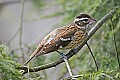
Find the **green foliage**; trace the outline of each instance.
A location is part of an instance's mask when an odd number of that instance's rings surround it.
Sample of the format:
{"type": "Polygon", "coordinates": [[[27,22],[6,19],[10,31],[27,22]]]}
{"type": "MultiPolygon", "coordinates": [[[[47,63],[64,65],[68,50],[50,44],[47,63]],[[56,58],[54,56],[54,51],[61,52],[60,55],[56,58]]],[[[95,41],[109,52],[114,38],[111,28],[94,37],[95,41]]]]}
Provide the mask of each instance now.
{"type": "Polygon", "coordinates": [[[84,75],[77,80],[119,80],[120,79],[120,75],[118,71],[114,71],[110,70],[112,71],[106,71],[108,72],[104,71],[93,72],[91,73],[87,72],[86,74],[82,74],[84,75]]]}
{"type": "MultiPolygon", "coordinates": [[[[75,75],[77,76],[77,80],[119,80],[120,78],[120,73],[118,71],[114,71],[110,70],[112,71],[101,71],[93,72],[89,72],[82,74],[80,72],[80,75],[75,75]],[[79,76],[79,77],[78,78],[78,76],[79,76]]],[[[71,78],[66,78],[63,80],[71,80],[71,78]]]]}
{"type": "MultiPolygon", "coordinates": [[[[50,18],[58,16],[63,16],[63,18],[61,22],[60,21],[60,25],[65,25],[71,23],[75,17],[81,13],[85,13],[90,14],[90,15],[98,20],[100,19],[112,9],[117,6],[118,6],[118,10],[117,8],[116,13],[111,20],[107,21],[91,39],[89,43],[96,59],[100,69],[98,72],[94,72],[96,71],[96,67],[90,54],[87,48],[82,49],[78,54],[71,58],[69,62],[71,66],[72,69],[74,69],[78,70],[79,74],[84,74],[83,77],[80,77],[79,80],[119,80],[120,76],[119,72],[116,70],[119,70],[118,64],[117,62],[115,50],[113,37],[115,33],[116,40],[118,53],[119,52],[120,53],[120,29],[120,6],[120,0],[55,0],[51,2],[52,6],[56,6],[56,5],[60,6],[60,10],[54,13],[44,16],[41,17],[44,18],[50,18]],[[113,31],[112,29],[113,27],[113,31]]],[[[16,80],[23,80],[25,79],[18,70],[14,69],[16,68],[14,67],[21,66],[15,62],[16,55],[11,56],[10,52],[11,52],[8,47],[2,44],[0,44],[0,78],[4,80],[11,80],[9,79],[16,80]]],[[[45,62],[46,58],[45,56],[40,57],[33,60],[32,60],[30,65],[39,66],[52,61],[56,61],[56,58],[57,60],[59,56],[58,55],[53,53],[51,57],[49,58],[48,62],[45,62]]],[[[50,4],[45,4],[47,3],[43,0],[33,0],[33,3],[35,7],[38,10],[43,10],[46,5],[49,5],[50,7],[50,4]]],[[[67,73],[66,66],[64,66],[61,70],[61,74],[60,78],[64,78],[62,77],[67,73]]],[[[34,80],[40,80],[41,78],[40,74],[33,73],[35,74],[30,75],[30,77],[35,77],[34,80]]],[[[45,79],[47,77],[46,72],[43,72],[43,75],[45,75],[45,79]]],[[[62,52],[65,53],[67,52],[62,52]]]]}
{"type": "Polygon", "coordinates": [[[9,52],[10,52],[8,47],[2,44],[0,44],[0,75],[2,79],[3,80],[11,80],[9,79],[14,80],[23,80],[23,78],[20,72],[16,69],[15,68],[16,66],[20,66],[8,56],[9,52]]]}
{"type": "Polygon", "coordinates": [[[40,10],[41,9],[45,6],[45,4],[44,0],[33,0],[33,3],[35,7],[36,8],[40,10]]]}

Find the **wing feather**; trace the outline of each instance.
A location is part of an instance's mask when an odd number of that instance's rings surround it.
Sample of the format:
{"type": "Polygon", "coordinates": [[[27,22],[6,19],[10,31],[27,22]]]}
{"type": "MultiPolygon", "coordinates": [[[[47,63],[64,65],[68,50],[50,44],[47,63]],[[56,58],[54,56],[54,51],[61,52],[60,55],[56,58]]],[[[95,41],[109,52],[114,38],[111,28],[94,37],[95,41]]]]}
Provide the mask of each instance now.
{"type": "Polygon", "coordinates": [[[74,35],[77,29],[71,30],[71,28],[70,27],[66,27],[66,30],[63,26],[62,28],[59,28],[53,31],[49,34],[42,40],[41,44],[44,44],[42,51],[44,51],[44,53],[50,53],[51,52],[59,49],[66,46],[67,45],[71,42],[74,35]]]}

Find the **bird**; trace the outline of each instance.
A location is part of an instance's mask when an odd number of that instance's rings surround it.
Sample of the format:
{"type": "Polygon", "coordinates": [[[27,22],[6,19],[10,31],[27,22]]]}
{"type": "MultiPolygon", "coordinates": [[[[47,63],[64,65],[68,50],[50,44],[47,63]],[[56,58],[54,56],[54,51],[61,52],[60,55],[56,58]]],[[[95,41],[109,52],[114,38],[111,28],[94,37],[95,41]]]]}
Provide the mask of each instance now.
{"type": "Polygon", "coordinates": [[[73,78],[71,79],[75,79],[73,75],[67,60],[67,57],[61,52],[58,50],[63,50],[72,49],[77,52],[75,48],[81,44],[85,39],[88,35],[88,30],[87,30],[89,26],[90,25],[96,22],[96,19],[92,18],[90,15],[83,13],[80,14],[75,18],[71,24],[58,28],[52,31],[46,36],[43,39],[32,54],[30,56],[27,60],[23,65],[26,66],[36,55],[36,57],[41,55],[50,53],[55,51],[59,53],[62,57],[62,58],[65,62],[67,66],[67,68],[71,77],[73,78]]]}
{"type": "Polygon", "coordinates": [[[24,65],[27,65],[31,60],[32,59],[36,56],[40,56],[41,55],[50,53],[55,51],[61,54],[62,53],[58,50],[76,49],[75,48],[81,44],[88,35],[88,31],[87,30],[88,26],[96,22],[96,19],[92,18],[90,15],[83,13],[80,14],[73,20],[71,24],[61,27],[58,28],[52,31],[46,36],[43,39],[35,50],[30,56],[26,62],[25,61],[24,65]]]}

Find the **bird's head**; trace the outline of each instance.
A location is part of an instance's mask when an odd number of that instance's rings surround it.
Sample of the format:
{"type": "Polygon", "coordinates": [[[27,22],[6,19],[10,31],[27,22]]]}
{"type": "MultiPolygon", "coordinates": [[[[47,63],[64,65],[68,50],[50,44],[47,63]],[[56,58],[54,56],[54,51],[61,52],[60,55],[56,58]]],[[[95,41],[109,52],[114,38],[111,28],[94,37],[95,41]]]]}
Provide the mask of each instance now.
{"type": "Polygon", "coordinates": [[[90,25],[96,22],[96,19],[92,18],[87,14],[81,14],[75,18],[74,22],[79,26],[83,26],[90,25]]]}

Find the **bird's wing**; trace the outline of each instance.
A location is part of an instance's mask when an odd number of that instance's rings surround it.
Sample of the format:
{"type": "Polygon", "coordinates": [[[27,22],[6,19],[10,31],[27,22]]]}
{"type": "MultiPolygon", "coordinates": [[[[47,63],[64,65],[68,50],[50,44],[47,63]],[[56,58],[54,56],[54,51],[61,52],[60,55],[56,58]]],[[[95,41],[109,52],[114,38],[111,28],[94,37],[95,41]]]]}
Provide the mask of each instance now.
{"type": "Polygon", "coordinates": [[[66,46],[67,45],[71,42],[76,31],[76,29],[71,30],[71,28],[67,27],[61,27],[63,28],[59,28],[53,31],[49,34],[42,40],[41,45],[43,45],[42,49],[41,49],[40,53],[36,54],[39,55],[49,53],[53,51],[55,51],[61,48],[66,46]]]}

